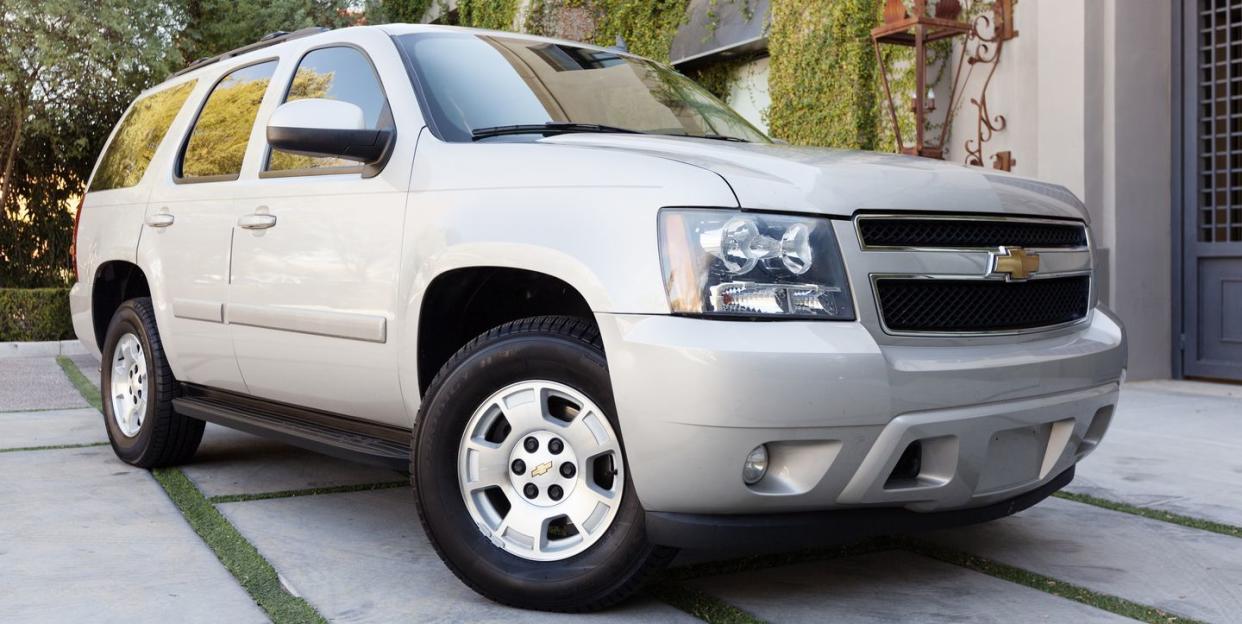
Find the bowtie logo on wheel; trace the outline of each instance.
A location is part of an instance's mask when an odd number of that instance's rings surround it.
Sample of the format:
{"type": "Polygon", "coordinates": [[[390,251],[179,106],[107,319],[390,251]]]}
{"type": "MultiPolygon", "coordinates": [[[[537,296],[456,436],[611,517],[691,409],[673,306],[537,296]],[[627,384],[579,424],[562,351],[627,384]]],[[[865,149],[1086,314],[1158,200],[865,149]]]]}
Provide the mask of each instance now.
{"type": "Polygon", "coordinates": [[[549,472],[553,465],[551,461],[537,465],[533,468],[530,474],[531,477],[538,477],[549,472]]]}

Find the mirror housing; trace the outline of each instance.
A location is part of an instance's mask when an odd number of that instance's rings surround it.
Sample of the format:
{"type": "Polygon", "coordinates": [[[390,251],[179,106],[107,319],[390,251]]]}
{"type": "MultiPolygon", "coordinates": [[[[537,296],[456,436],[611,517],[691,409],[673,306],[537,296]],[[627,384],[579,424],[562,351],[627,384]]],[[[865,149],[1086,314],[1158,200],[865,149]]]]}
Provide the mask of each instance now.
{"type": "Polygon", "coordinates": [[[366,128],[362,109],[353,103],[323,99],[301,99],[282,104],[272,114],[266,126],[267,142],[274,148],[295,154],[317,157],[335,157],[371,165],[379,164],[387,158],[394,134],[391,130],[366,128]]]}

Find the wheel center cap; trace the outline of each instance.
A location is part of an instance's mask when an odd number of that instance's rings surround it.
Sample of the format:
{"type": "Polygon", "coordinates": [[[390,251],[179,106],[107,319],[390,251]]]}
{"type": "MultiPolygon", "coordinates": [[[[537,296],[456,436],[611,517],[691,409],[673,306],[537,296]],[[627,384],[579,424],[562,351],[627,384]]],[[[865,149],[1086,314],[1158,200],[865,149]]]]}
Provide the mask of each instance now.
{"type": "Polygon", "coordinates": [[[546,430],[537,430],[519,436],[510,454],[509,469],[510,482],[517,495],[531,504],[543,507],[552,507],[566,500],[577,484],[579,469],[577,458],[568,442],[554,432],[546,430]]]}

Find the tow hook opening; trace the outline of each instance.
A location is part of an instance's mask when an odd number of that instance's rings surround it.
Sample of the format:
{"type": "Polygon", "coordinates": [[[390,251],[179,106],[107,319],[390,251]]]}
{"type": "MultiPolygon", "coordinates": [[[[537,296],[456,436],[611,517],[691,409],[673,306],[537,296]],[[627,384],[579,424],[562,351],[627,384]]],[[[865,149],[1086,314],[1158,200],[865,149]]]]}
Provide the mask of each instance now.
{"type": "Polygon", "coordinates": [[[910,443],[903,452],[886,481],[884,487],[886,489],[899,489],[913,487],[918,485],[918,477],[922,470],[923,458],[922,442],[917,440],[910,443]]]}

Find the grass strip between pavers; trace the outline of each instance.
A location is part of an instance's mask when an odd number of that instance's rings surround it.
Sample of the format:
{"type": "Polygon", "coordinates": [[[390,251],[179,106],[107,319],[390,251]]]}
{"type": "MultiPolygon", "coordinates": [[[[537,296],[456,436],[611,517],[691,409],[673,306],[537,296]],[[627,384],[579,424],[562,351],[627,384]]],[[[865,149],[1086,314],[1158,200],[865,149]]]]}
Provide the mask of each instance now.
{"type": "Polygon", "coordinates": [[[301,489],[249,494],[220,495],[207,498],[210,503],[217,504],[243,502],[306,496],[391,489],[410,485],[408,480],[397,481],[301,489]]]}
{"type": "Polygon", "coordinates": [[[67,444],[9,448],[0,448],[0,453],[36,451],[71,449],[87,448],[103,446],[107,446],[109,442],[96,442],[92,443],[67,444]]]}
{"type": "Polygon", "coordinates": [[[986,574],[993,577],[1028,587],[1126,617],[1151,624],[1199,624],[1198,620],[1177,615],[1119,597],[1098,592],[1047,576],[971,554],[944,548],[919,540],[907,538],[901,541],[904,549],[924,556],[986,574]]]}
{"type": "Polygon", "coordinates": [[[63,355],[57,356],[56,360],[70,381],[89,404],[101,412],[103,411],[101,392],[79,369],[71,359],[63,355]]]}
{"type": "Polygon", "coordinates": [[[1242,538],[1242,527],[1212,521],[1150,508],[1141,507],[1088,495],[1061,491],[1053,495],[1059,498],[1145,518],[1179,525],[1190,528],[1212,532],[1228,536],[1242,538]]]}
{"type": "Polygon", "coordinates": [[[648,592],[651,596],[668,604],[684,612],[711,624],[766,624],[765,620],[760,619],[714,596],[676,582],[663,582],[649,588],[648,592]]]}
{"type": "Polygon", "coordinates": [[[153,471],[154,476],[194,530],[254,600],[276,624],[299,622],[327,622],[305,599],[293,595],[284,588],[274,568],[257,550],[221,513],[178,468],[161,468],[153,471]]]}

